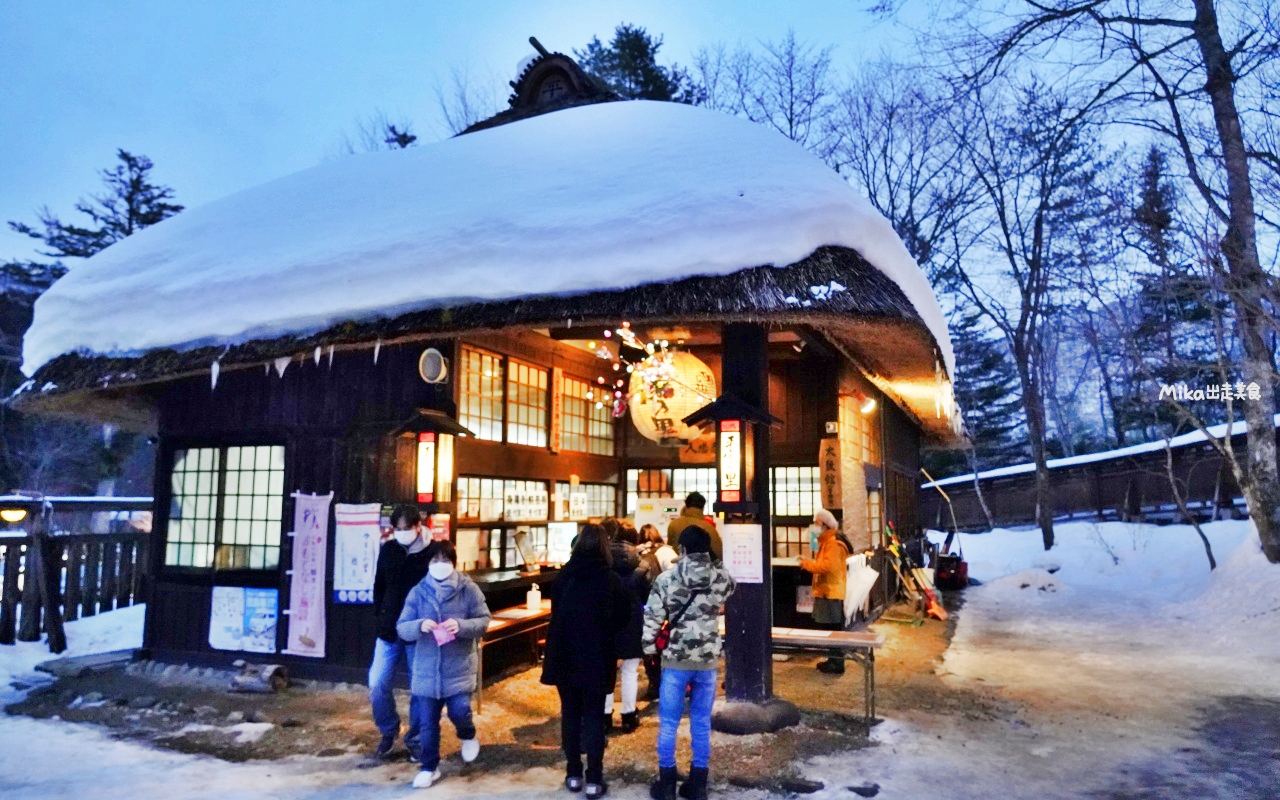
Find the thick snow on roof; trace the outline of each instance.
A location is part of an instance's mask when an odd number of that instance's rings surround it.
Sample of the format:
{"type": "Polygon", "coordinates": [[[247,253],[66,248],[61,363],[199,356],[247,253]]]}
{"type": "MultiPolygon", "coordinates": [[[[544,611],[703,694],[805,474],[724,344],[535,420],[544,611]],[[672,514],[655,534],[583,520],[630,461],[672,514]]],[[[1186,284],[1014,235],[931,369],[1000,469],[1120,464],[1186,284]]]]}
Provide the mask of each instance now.
{"type": "MultiPolygon", "coordinates": [[[[1162,439],[1111,450],[1057,459],[1049,459],[1046,464],[1049,469],[1067,468],[1085,464],[1117,459],[1164,450],[1166,440],[1162,439]]],[[[1031,462],[978,472],[977,477],[981,480],[1035,472],[1035,463],[1031,462]]],[[[1168,439],[1170,448],[1177,448],[1206,441],[1205,434],[1197,430],[1168,439]]],[[[924,489],[974,481],[973,472],[923,484],[924,489]]],[[[1227,430],[1226,422],[1206,428],[1210,435],[1220,440],[1227,430]]],[[[1247,425],[1246,420],[1237,420],[1232,425],[1231,436],[1244,435],[1247,425]]],[[[1280,428],[1280,413],[1273,417],[1273,424],[1280,428]]]]}
{"type": "Polygon", "coordinates": [[[310,332],[347,320],[366,319],[476,300],[502,300],[538,294],[572,294],[799,261],[824,244],[849,246],[896,282],[927,324],[954,375],[946,323],[930,285],[884,217],[832,170],[799,146],[765,127],[709,110],[671,103],[629,100],[572,108],[420,147],[342,158],[189,210],[117,243],[75,268],[40,298],[24,344],[23,370],[29,375],[54,357],[74,351],[123,357],[162,347],[186,348],[310,332]]]}

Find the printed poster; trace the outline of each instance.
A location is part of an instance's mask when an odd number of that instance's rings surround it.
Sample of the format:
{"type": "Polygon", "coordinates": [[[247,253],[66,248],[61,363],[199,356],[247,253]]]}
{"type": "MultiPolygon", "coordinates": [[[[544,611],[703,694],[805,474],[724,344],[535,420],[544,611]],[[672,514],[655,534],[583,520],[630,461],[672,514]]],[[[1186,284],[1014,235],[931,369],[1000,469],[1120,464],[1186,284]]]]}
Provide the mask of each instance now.
{"type": "Polygon", "coordinates": [[[671,497],[638,498],[634,519],[634,523],[638,531],[646,524],[654,524],[665,541],[667,537],[667,528],[670,521],[679,516],[683,503],[671,497]]]}
{"type": "Polygon", "coordinates": [[[278,592],[273,589],[250,588],[231,586],[215,586],[212,590],[209,643],[214,649],[264,653],[275,653],[278,615],[278,592]]]}
{"type": "Polygon", "coordinates": [[[730,575],[739,583],[763,583],[764,567],[764,545],[762,535],[762,526],[758,524],[726,524],[721,527],[721,535],[723,546],[723,563],[730,575]]]}
{"type": "Polygon", "coordinates": [[[333,592],[334,602],[349,604],[367,604],[373,602],[373,590],[376,565],[381,542],[380,503],[364,504],[334,504],[335,530],[333,592]]]}
{"type": "Polygon", "coordinates": [[[325,651],[325,592],[329,507],[333,497],[331,492],[325,495],[294,494],[295,504],[289,617],[286,653],[298,655],[323,658],[325,651]]]}

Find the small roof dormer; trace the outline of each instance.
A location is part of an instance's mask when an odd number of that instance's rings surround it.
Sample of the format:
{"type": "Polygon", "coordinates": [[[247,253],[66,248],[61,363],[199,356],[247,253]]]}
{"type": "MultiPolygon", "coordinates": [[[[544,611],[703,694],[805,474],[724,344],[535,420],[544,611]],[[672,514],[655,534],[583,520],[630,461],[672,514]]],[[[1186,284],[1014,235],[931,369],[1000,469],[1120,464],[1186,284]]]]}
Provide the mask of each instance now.
{"type": "Polygon", "coordinates": [[[546,113],[572,107],[622,100],[621,96],[614,92],[603,82],[585,72],[577,62],[565,54],[549,51],[533,36],[529,40],[537,53],[521,63],[521,70],[515,81],[509,82],[514,91],[508,100],[509,108],[487,119],[475,123],[458,134],[463,135],[546,113]]]}

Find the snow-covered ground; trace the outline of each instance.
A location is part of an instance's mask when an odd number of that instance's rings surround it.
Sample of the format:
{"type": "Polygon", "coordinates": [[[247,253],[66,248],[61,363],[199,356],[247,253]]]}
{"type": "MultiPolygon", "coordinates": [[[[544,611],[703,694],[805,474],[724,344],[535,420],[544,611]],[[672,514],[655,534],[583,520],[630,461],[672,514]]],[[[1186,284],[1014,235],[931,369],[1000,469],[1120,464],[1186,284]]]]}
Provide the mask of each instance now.
{"type": "MultiPolygon", "coordinates": [[[[70,622],[65,625],[68,649],[60,655],[50,653],[46,642],[18,642],[12,645],[0,645],[0,706],[18,701],[25,692],[12,686],[15,682],[30,686],[50,682],[53,678],[33,670],[37,664],[57,658],[82,656],[141,647],[146,605],[140,604],[70,622]]],[[[0,719],[0,724],[9,720],[0,719]]]]}
{"type": "Polygon", "coordinates": [[[844,786],[878,782],[882,798],[949,797],[1274,797],[1280,782],[1275,713],[1280,710],[1280,567],[1267,563],[1248,522],[1220,522],[1205,526],[1220,567],[1210,574],[1203,547],[1192,527],[1078,523],[1056,525],[1057,546],[1045,553],[1038,530],[1000,531],[960,537],[972,576],[985,584],[966,591],[954,638],[939,670],[947,686],[1008,702],[1015,711],[998,718],[907,714],[886,720],[874,732],[882,746],[820,761],[813,772],[830,787],[818,797],[849,797],[844,786]],[[1248,753],[1254,734],[1265,739],[1260,757],[1248,753]]]}
{"type": "MultiPolygon", "coordinates": [[[[1205,526],[1221,566],[1210,574],[1200,540],[1191,527],[1074,523],[1057,526],[1058,545],[1046,554],[1034,529],[960,537],[973,577],[985,582],[966,591],[953,641],[938,671],[949,690],[985,697],[1000,713],[893,712],[874,731],[879,746],[816,759],[802,771],[827,785],[814,798],[854,798],[848,787],[879,784],[879,798],[1205,797],[1274,798],[1280,775],[1280,568],[1266,562],[1248,523],[1224,522],[1205,526]]],[[[285,798],[413,797],[400,773],[354,769],[351,760],[302,758],[270,763],[233,764],[112,740],[95,728],[21,718],[0,718],[0,796],[17,800],[143,794],[179,800],[285,798]],[[48,768],[50,753],[76,754],[48,768]]],[[[563,797],[557,772],[540,768],[521,774],[443,781],[422,797],[563,797]]],[[[644,786],[615,787],[619,798],[645,798],[644,786]]],[[[2,669],[21,673],[10,654],[2,669]]]]}

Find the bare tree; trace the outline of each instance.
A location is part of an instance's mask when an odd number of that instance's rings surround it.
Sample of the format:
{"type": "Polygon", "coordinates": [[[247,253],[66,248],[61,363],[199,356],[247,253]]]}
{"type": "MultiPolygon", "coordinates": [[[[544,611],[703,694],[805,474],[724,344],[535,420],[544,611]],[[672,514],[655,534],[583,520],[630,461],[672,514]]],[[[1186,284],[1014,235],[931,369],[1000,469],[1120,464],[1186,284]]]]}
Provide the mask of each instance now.
{"type": "Polygon", "coordinates": [[[694,58],[694,80],[705,92],[705,105],[744,117],[772,128],[825,159],[831,154],[832,146],[828,117],[836,101],[831,71],[831,47],[821,48],[797,40],[792,29],[781,40],[762,42],[757,50],[740,46],[731,53],[722,45],[701,49],[694,58]]]}
{"type": "Polygon", "coordinates": [[[477,122],[487,118],[498,112],[500,105],[495,81],[474,80],[469,69],[456,67],[451,70],[447,85],[436,84],[435,91],[438,107],[449,135],[456,135],[477,122]]]}
{"type": "Polygon", "coordinates": [[[979,225],[976,253],[956,263],[952,276],[967,299],[989,319],[1006,339],[1017,368],[1032,458],[1036,466],[1037,521],[1046,550],[1053,546],[1053,519],[1046,446],[1047,433],[1045,324],[1070,276],[1078,269],[1092,235],[1090,222],[1097,219],[1098,147],[1089,134],[1086,120],[1069,100],[1036,80],[1022,85],[1002,79],[977,89],[966,99],[962,114],[974,123],[961,132],[965,165],[982,195],[982,210],[970,223],[979,225]]]}
{"type": "Polygon", "coordinates": [[[338,144],[338,152],[342,155],[351,155],[356,153],[403,149],[415,145],[418,137],[412,133],[412,123],[404,117],[393,118],[383,110],[378,109],[366,117],[358,119],[353,133],[343,133],[338,144]]]}
{"type": "Polygon", "coordinates": [[[1263,388],[1258,400],[1243,404],[1247,430],[1247,458],[1239,479],[1267,559],[1280,564],[1280,482],[1274,426],[1276,373],[1272,350],[1274,290],[1259,257],[1258,223],[1277,224],[1257,207],[1251,165],[1273,173],[1280,160],[1251,129],[1270,130],[1250,115],[1249,94],[1264,98],[1280,45],[1271,1],[1223,4],[1210,0],[1192,0],[1190,11],[1174,0],[1143,3],[1121,0],[1023,0],[1024,12],[1000,21],[994,34],[989,26],[976,28],[968,43],[976,48],[973,77],[980,84],[1003,70],[1054,59],[1064,79],[1091,87],[1095,103],[1122,100],[1130,115],[1124,121],[1156,132],[1174,144],[1201,202],[1225,229],[1222,247],[1235,326],[1243,347],[1242,378],[1263,388]],[[1263,76],[1261,91],[1256,89],[1258,70],[1263,76]]]}
{"type": "Polygon", "coordinates": [[[924,69],[883,60],[863,66],[839,91],[829,121],[833,148],[828,160],[838,171],[851,177],[866,193],[873,206],[891,221],[915,261],[932,275],[944,271],[961,256],[970,242],[955,237],[960,221],[972,212],[979,195],[961,167],[962,142],[952,131],[965,129],[965,120],[952,116],[956,109],[949,86],[924,69]]]}

